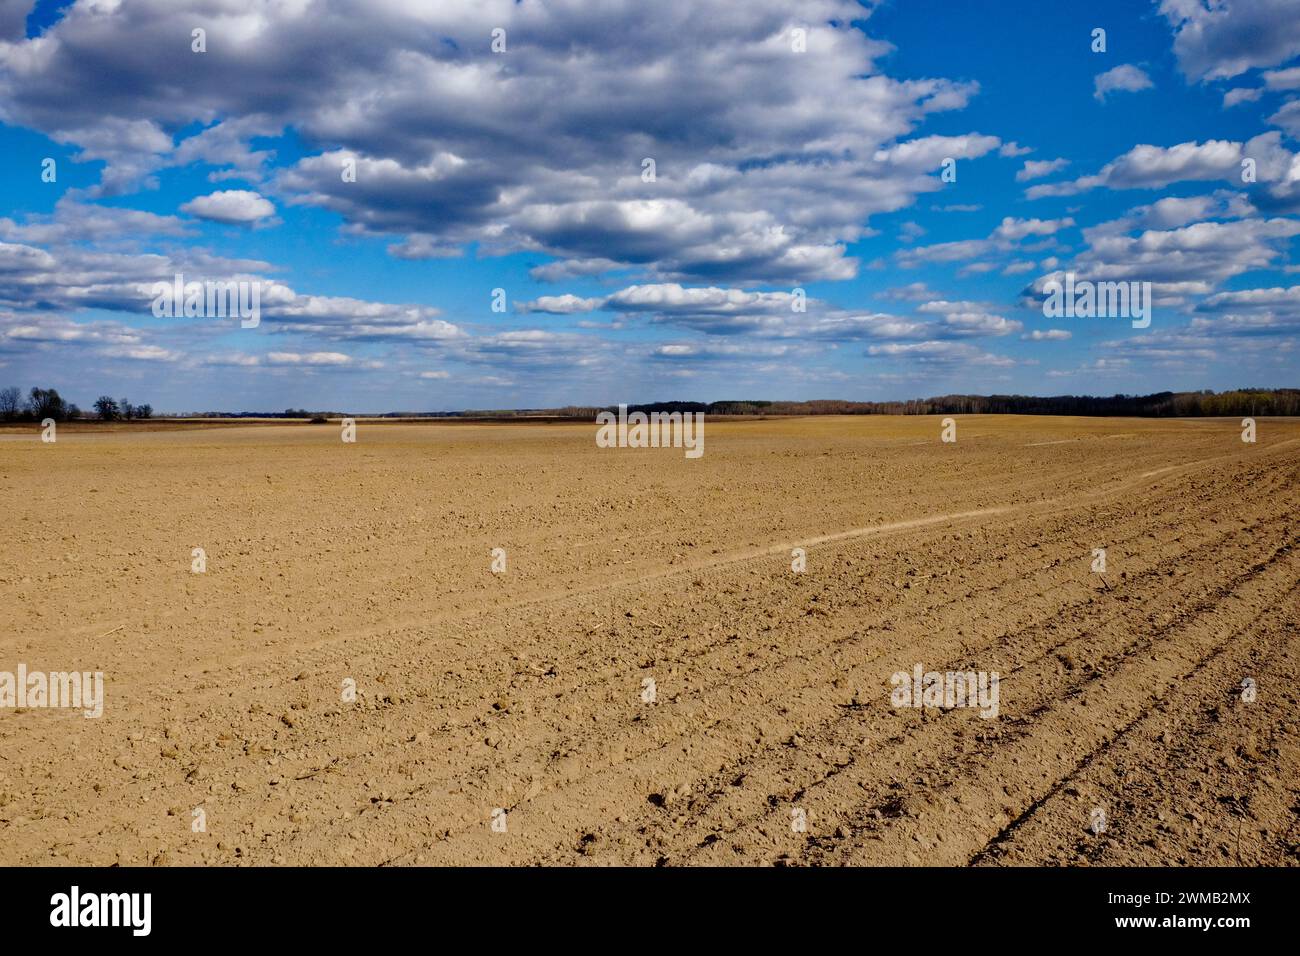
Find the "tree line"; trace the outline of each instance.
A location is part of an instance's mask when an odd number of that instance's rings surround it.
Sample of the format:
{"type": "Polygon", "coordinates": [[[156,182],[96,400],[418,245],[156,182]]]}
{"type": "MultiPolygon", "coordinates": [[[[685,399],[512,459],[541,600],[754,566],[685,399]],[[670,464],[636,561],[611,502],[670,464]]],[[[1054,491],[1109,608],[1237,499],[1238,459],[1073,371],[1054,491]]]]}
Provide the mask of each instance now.
{"type": "MultiPolygon", "coordinates": [[[[1151,417],[1300,416],[1300,388],[1246,388],[1215,393],[1211,390],[1106,396],[950,395],[890,402],[860,402],[841,400],[783,401],[747,400],[700,402],[675,401],[629,405],[629,412],[700,412],[715,416],[1004,414],[1151,417]]],[[[39,421],[49,418],[59,421],[92,417],[108,421],[153,418],[151,405],[134,405],[126,399],[99,396],[90,417],[60,397],[56,389],[32,388],[25,401],[17,386],[0,390],[0,421],[39,421]]],[[[387,413],[384,417],[467,418],[539,418],[593,420],[600,411],[617,412],[616,406],[567,406],[548,409],[513,409],[423,413],[387,413]]],[[[288,408],[281,412],[202,412],[187,417],[336,418],[345,413],[288,408]]]]}
{"type": "MultiPolygon", "coordinates": [[[[90,417],[74,403],[69,403],[53,388],[47,389],[33,387],[25,400],[19,387],[12,386],[0,389],[0,421],[43,421],[47,419],[62,422],[90,417]]],[[[153,410],[150,404],[134,405],[127,398],[115,399],[109,396],[100,396],[94,404],[94,417],[107,421],[143,419],[153,418],[153,410]]]]}
{"type": "MultiPolygon", "coordinates": [[[[818,400],[797,402],[750,400],[709,402],[663,402],[628,406],[629,412],[703,412],[709,415],[905,415],[994,414],[1149,417],[1300,416],[1300,389],[1248,388],[1228,391],[1162,392],[1145,395],[1092,396],[1088,395],[1035,396],[1019,395],[949,395],[901,401],[859,402],[840,400],[818,400]]],[[[599,411],[618,411],[614,406],[570,407],[548,411],[557,417],[593,419],[599,411]]]]}

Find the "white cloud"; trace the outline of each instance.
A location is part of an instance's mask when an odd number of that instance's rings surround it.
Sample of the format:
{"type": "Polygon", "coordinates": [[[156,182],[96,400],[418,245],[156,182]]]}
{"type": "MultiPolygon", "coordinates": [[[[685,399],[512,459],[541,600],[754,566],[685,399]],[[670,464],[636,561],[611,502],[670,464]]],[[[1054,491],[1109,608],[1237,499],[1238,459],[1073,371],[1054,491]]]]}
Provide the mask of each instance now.
{"type": "Polygon", "coordinates": [[[1245,143],[1225,140],[1209,140],[1205,142],[1184,142],[1171,147],[1162,147],[1146,144],[1139,145],[1106,165],[1097,174],[1081,177],[1071,182],[1035,185],[1025,191],[1028,199],[1070,196],[1101,187],[1113,189],[1162,188],[1178,181],[1226,180],[1241,184],[1241,163],[1244,158],[1254,158],[1259,168],[1259,181],[1268,182],[1283,177],[1292,155],[1280,145],[1280,133],[1270,132],[1258,136],[1245,143]]]}
{"type": "MultiPolygon", "coordinates": [[[[945,263],[969,260],[994,253],[1014,250],[1018,242],[1029,237],[1050,237],[1061,230],[1075,225],[1074,218],[1049,219],[1005,217],[986,239],[959,240],[899,250],[894,254],[897,261],[906,268],[931,263],[945,263]]],[[[982,271],[991,271],[997,268],[997,263],[983,264],[982,271]]],[[[977,272],[982,269],[977,267],[973,271],[977,272]]]]}
{"type": "Polygon", "coordinates": [[[1300,139],[1300,99],[1294,99],[1284,104],[1276,113],[1269,117],[1268,122],[1284,129],[1292,139],[1300,139]]]}
{"type": "Polygon", "coordinates": [[[1287,69],[1263,72],[1262,77],[1268,90],[1291,90],[1300,89],[1300,67],[1293,67],[1287,69]]]}
{"type": "Polygon", "coordinates": [[[1249,0],[1245,2],[1226,2],[1222,0],[1161,0],[1159,9],[1175,31],[1174,50],[1182,70],[1190,79],[1202,81],[1235,77],[1251,69],[1275,66],[1300,53],[1300,21],[1294,0],[1249,0]]]}
{"type": "Polygon", "coordinates": [[[157,346],[145,345],[143,346],[115,346],[104,349],[102,354],[108,357],[125,358],[142,361],[176,362],[184,356],[179,352],[157,346]]]}
{"type": "Polygon", "coordinates": [[[910,358],[922,365],[958,365],[1008,367],[1016,365],[1013,359],[987,352],[967,343],[948,341],[926,341],[913,343],[893,343],[868,346],[867,353],[870,357],[910,358]]]}
{"type": "Polygon", "coordinates": [[[1223,108],[1228,109],[1241,103],[1258,101],[1264,92],[1258,88],[1234,88],[1225,92],[1223,98],[1223,108]]]}
{"type": "Polygon", "coordinates": [[[1136,92],[1155,87],[1150,78],[1142,69],[1126,63],[1096,76],[1094,80],[1094,98],[1104,102],[1108,94],[1119,91],[1136,92]]]}
{"type": "Polygon", "coordinates": [[[1021,182],[1043,177],[1069,165],[1069,161],[1063,158],[1039,161],[1030,160],[1025,162],[1021,170],[1017,172],[1015,177],[1016,181],[1021,182]]]}
{"type": "Polygon", "coordinates": [[[516,310],[522,313],[543,313],[560,315],[591,312],[600,308],[604,301],[600,298],[584,298],[569,294],[557,296],[544,296],[532,301],[516,304],[516,310]]]}
{"type": "Polygon", "coordinates": [[[990,303],[974,301],[937,299],[920,304],[916,311],[922,315],[936,315],[941,317],[940,324],[924,329],[925,336],[939,338],[999,337],[1020,331],[1023,323],[1008,319],[996,313],[996,306],[990,303]]]}
{"type": "Polygon", "coordinates": [[[280,352],[267,352],[267,362],[271,365],[340,366],[350,364],[352,360],[350,356],[336,352],[318,352],[306,353],[280,352]]]}
{"type": "MultiPolygon", "coordinates": [[[[796,20],[812,25],[807,56],[790,50],[792,12],[786,0],[666,0],[651,17],[635,0],[612,0],[597,11],[581,4],[457,3],[422,4],[319,0],[306,18],[296,3],[261,5],[255,14],[215,14],[208,0],[134,0],[130,3],[74,5],[39,38],[0,45],[0,121],[37,129],[107,164],[100,189],[116,193],[154,183],[158,170],[188,163],[215,164],[212,180],[239,177],[274,190],[279,203],[313,205],[337,212],[349,234],[391,238],[390,254],[407,259],[451,257],[474,245],[489,255],[520,251],[557,258],[534,268],[542,280],[628,269],[655,280],[804,281],[851,278],[858,269],[846,246],[868,234],[870,217],[904,208],[943,185],[935,173],[942,158],[973,160],[1003,146],[995,135],[917,136],[917,128],[933,113],[963,108],[978,86],[939,78],[893,79],[877,65],[891,47],[869,36],[871,9],[851,0],[807,0],[796,20]],[[215,15],[229,39],[181,72],[164,52],[215,15]],[[251,144],[292,127],[302,158],[269,174],[269,151],[251,144]],[[514,39],[507,56],[490,56],[486,39],[497,26],[514,39]],[[641,180],[641,159],[653,150],[657,181],[641,180]],[[355,162],[355,182],[340,176],[344,162],[355,162]]],[[[262,223],[275,213],[260,193],[235,190],[193,200],[185,209],[218,222],[262,223]]]]}
{"type": "Polygon", "coordinates": [[[1032,341],[1064,341],[1072,338],[1072,334],[1069,330],[1056,329],[1038,330],[1036,329],[1021,336],[1021,340],[1032,341]]]}
{"type": "Polygon", "coordinates": [[[1243,289],[1219,293],[1208,297],[1196,306],[1197,316],[1189,326],[1193,331],[1238,335],[1253,335],[1300,332],[1300,285],[1287,288],[1277,287],[1243,289]]]}
{"type": "Polygon", "coordinates": [[[195,198],[180,207],[181,211],[205,220],[229,224],[251,224],[275,215],[275,208],[273,204],[256,192],[244,190],[226,190],[195,198]]]}
{"type": "Polygon", "coordinates": [[[1061,230],[1075,225],[1074,219],[1069,217],[1050,220],[1034,218],[1023,219],[1012,217],[1005,217],[994,231],[992,238],[1014,241],[1033,236],[1050,236],[1061,230]]]}
{"type": "Polygon", "coordinates": [[[1074,272],[1077,278],[1098,281],[1127,281],[1152,282],[1159,306],[1161,298],[1179,300],[1186,296],[1210,294],[1221,282],[1249,271],[1274,266],[1288,241],[1300,233],[1300,220],[1282,218],[1195,222],[1172,229],[1142,229],[1140,222],[1149,215],[1149,207],[1127,217],[1083,230],[1088,247],[1068,268],[1042,276],[1029,286],[1030,298],[1041,296],[1047,280],[1063,281],[1065,270],[1074,272]]]}

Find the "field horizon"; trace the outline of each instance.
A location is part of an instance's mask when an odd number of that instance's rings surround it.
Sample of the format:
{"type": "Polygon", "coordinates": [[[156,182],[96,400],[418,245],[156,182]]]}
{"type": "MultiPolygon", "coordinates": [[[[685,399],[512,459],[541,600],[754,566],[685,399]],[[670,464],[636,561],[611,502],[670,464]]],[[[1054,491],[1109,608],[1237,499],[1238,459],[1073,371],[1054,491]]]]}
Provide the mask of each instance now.
{"type": "MultiPolygon", "coordinates": [[[[90,434],[107,431],[146,431],[201,427],[276,426],[319,428],[326,425],[338,427],[344,418],[371,425],[436,425],[459,426],[495,424],[529,426],[555,425],[594,426],[594,422],[586,417],[554,415],[548,411],[514,410],[520,413],[512,416],[464,413],[330,413],[323,422],[315,422],[298,417],[234,414],[229,416],[185,415],[161,415],[145,419],[103,421],[92,417],[58,423],[59,434],[76,433],[90,434]]],[[[1044,413],[951,413],[946,412],[849,414],[819,413],[770,413],[757,414],[707,415],[708,422],[749,423],[780,421],[880,418],[927,419],[947,417],[977,419],[981,418],[1086,420],[1183,421],[1240,420],[1239,414],[1152,417],[1108,414],[1084,415],[1059,415],[1044,413]]],[[[0,434],[27,435],[41,432],[40,422],[0,422],[0,434]]],[[[1300,416],[1286,415],[1250,415],[1259,421],[1300,421],[1300,416]]]]}

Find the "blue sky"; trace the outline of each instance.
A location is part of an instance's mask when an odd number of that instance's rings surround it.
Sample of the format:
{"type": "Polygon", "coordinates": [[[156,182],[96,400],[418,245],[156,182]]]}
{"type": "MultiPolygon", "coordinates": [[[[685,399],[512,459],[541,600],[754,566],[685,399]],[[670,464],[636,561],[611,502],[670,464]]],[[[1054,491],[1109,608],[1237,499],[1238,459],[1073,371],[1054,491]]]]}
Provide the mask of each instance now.
{"type": "Polygon", "coordinates": [[[302,407],[366,412],[740,398],[895,399],[953,392],[1094,393],[1295,385],[1300,303],[1300,0],[1159,0],[1078,4],[922,2],[583,3],[96,0],[69,3],[0,0],[0,384],[53,386],[85,407],[103,392],[170,411],[302,407]],[[1085,280],[1152,283],[1152,324],[1135,329],[1126,318],[1045,318],[1042,293],[1068,271],[1085,280]],[[256,283],[262,300],[256,328],[225,317],[155,318],[153,287],[180,272],[188,280],[256,283]]]}

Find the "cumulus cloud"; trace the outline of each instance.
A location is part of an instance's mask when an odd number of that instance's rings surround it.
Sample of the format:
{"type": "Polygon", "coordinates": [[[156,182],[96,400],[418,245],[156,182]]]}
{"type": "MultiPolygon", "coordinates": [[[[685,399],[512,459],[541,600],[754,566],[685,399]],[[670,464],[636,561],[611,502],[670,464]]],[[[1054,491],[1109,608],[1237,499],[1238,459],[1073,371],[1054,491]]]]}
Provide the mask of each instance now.
{"type": "Polygon", "coordinates": [[[1069,161],[1063,158],[1039,161],[1030,160],[1025,162],[1021,170],[1017,172],[1015,177],[1016,181],[1021,182],[1044,177],[1068,165],[1069,161]]]}
{"type": "Polygon", "coordinates": [[[1132,208],[1119,218],[1101,222],[1085,230],[1085,238],[1093,238],[1108,234],[1128,233],[1134,230],[1166,230],[1209,219],[1233,219],[1248,218],[1256,213],[1248,198],[1239,192],[1231,190],[1220,190],[1210,195],[1183,197],[1166,197],[1153,203],[1132,208]]]}
{"type": "Polygon", "coordinates": [[[0,41],[20,39],[25,36],[26,20],[36,0],[0,0],[0,41]]]}
{"type": "Polygon", "coordinates": [[[345,354],[336,352],[326,352],[298,353],[273,351],[268,353],[266,357],[268,364],[274,365],[338,366],[348,364],[352,361],[351,357],[345,354]]]}
{"type": "Polygon", "coordinates": [[[816,340],[849,340],[867,337],[908,337],[923,333],[927,323],[882,313],[850,310],[790,291],[759,291],[714,287],[686,287],[673,282],[630,286],[599,299],[583,299],[574,296],[546,297],[523,305],[522,311],[581,311],[608,310],[627,316],[644,316],[651,324],[672,325],[718,336],[754,336],[774,338],[804,338],[816,340]]]}
{"type": "MultiPolygon", "coordinates": [[[[151,307],[159,283],[170,287],[178,274],[187,282],[247,283],[258,288],[263,329],[271,333],[313,334],[337,340],[400,341],[429,346],[451,342],[465,335],[461,328],[440,318],[438,308],[344,297],[303,294],[264,274],[272,270],[269,263],[214,257],[200,249],[178,249],[167,255],[102,251],[72,243],[56,245],[51,250],[0,240],[0,305],[21,312],[71,311],[97,309],[151,318],[151,307]]],[[[53,221],[19,226],[8,220],[0,221],[0,231],[52,230],[62,237],[65,224],[56,216],[53,221]]],[[[188,320],[217,326],[221,319],[188,320]]]]}
{"type": "Polygon", "coordinates": [[[1202,307],[1209,310],[1216,310],[1225,307],[1258,309],[1284,307],[1291,311],[1300,310],[1300,285],[1287,288],[1257,288],[1221,293],[1207,298],[1202,307]]]}
{"type": "Polygon", "coordinates": [[[1037,329],[1021,336],[1022,340],[1033,341],[1064,341],[1072,338],[1072,334],[1069,330],[1055,329],[1037,330],[1037,329]]]}
{"type": "Polygon", "coordinates": [[[600,298],[584,298],[569,294],[557,296],[544,296],[532,301],[516,304],[516,310],[523,313],[530,313],[534,312],[559,315],[590,312],[595,310],[601,306],[604,300],[600,298]]]}
{"type": "Polygon", "coordinates": [[[147,211],[89,203],[65,195],[58,200],[52,213],[27,215],[21,222],[8,218],[0,218],[0,239],[16,242],[45,245],[69,243],[98,244],[109,242],[121,245],[148,238],[187,236],[191,227],[178,217],[158,215],[147,211]]]}
{"type": "Polygon", "coordinates": [[[1096,174],[1082,177],[1070,182],[1032,186],[1025,192],[1028,199],[1070,196],[1098,188],[1122,189],[1162,188],[1175,182],[1225,180],[1241,184],[1242,161],[1248,158],[1256,161],[1260,183],[1277,183],[1289,181],[1293,155],[1280,145],[1280,133],[1270,132],[1255,137],[1244,143],[1225,140],[1209,140],[1203,143],[1191,141],[1168,147],[1141,144],[1107,164],[1096,174]]]}
{"type": "MultiPolygon", "coordinates": [[[[1061,230],[1076,225],[1072,217],[1047,220],[1034,218],[1005,217],[986,239],[959,240],[900,250],[894,256],[903,267],[915,267],[923,264],[956,262],[970,260],[996,252],[1013,251],[1021,240],[1031,237],[1051,237],[1061,230]]],[[[987,272],[997,268],[997,264],[987,264],[987,272]]]]}
{"type": "Polygon", "coordinates": [[[1225,92],[1223,98],[1223,108],[1228,109],[1245,102],[1251,102],[1258,101],[1264,92],[1258,88],[1234,88],[1225,92]]]}
{"type": "MultiPolygon", "coordinates": [[[[146,184],[166,165],[200,161],[214,166],[213,179],[235,173],[259,182],[267,156],[249,143],[292,126],[308,153],[272,178],[279,199],[334,210],[355,233],[393,236],[392,255],[409,259],[452,256],[473,243],[493,253],[525,250],[553,256],[568,269],[630,267],[657,277],[776,281],[850,278],[858,267],[845,250],[873,215],[898,210],[940,187],[936,168],[943,158],[975,159],[1002,145],[989,134],[913,137],[929,114],[963,108],[977,87],[940,78],[896,80],[881,73],[876,62],[890,48],[856,28],[871,12],[851,0],[811,0],[794,14],[784,1],[660,3],[652,13],[633,0],[589,6],[506,2],[409,4],[321,0],[308,18],[293,3],[242,10],[195,0],[137,0],[125,5],[75,5],[40,38],[0,46],[0,120],[38,129],[107,164],[100,190],[117,193],[146,184]],[[187,52],[193,26],[205,25],[214,41],[200,58],[187,52]],[[808,54],[792,52],[791,29],[811,23],[808,54]],[[488,46],[495,26],[507,30],[510,54],[494,57],[488,46]],[[658,167],[653,183],[639,175],[650,151],[658,167]],[[188,59],[178,72],[169,48],[188,59]]],[[[225,222],[260,222],[272,213],[255,201],[204,199],[191,204],[193,212],[225,222]]]]}
{"type": "Polygon", "coordinates": [[[1268,90],[1293,90],[1300,89],[1300,67],[1293,67],[1285,69],[1263,72],[1262,77],[1268,90]]]}
{"type": "Polygon", "coordinates": [[[650,355],[656,360],[670,362],[704,362],[733,361],[737,359],[767,359],[788,357],[798,351],[794,346],[782,344],[726,341],[714,341],[672,342],[654,346],[650,355]]]}
{"type": "Polygon", "coordinates": [[[1010,320],[993,312],[993,307],[986,303],[962,301],[934,300],[918,306],[917,311],[923,314],[936,314],[942,317],[941,333],[953,337],[986,336],[1001,336],[1019,331],[1024,326],[1018,321],[1010,320]]]}
{"type": "Polygon", "coordinates": [[[21,316],[5,313],[0,315],[0,348],[27,347],[32,344],[90,343],[99,346],[120,348],[137,347],[144,343],[143,334],[119,322],[107,321],[75,322],[62,315],[43,315],[21,316]]]}
{"type": "Polygon", "coordinates": [[[1223,335],[1205,330],[1176,329],[1103,342],[1099,347],[1110,354],[1103,360],[1116,366],[1123,362],[1147,369],[1204,370],[1217,360],[1229,355],[1237,365],[1277,353],[1277,341],[1259,337],[1223,335]]]}
{"type": "MultiPolygon", "coordinates": [[[[568,300],[550,306],[574,311],[609,310],[628,316],[642,315],[653,324],[671,325],[715,336],[741,336],[834,342],[867,339],[892,339],[996,337],[1019,331],[1022,323],[1002,317],[990,303],[942,299],[925,290],[929,300],[916,305],[914,317],[847,309],[825,301],[785,291],[758,291],[713,287],[686,287],[673,283],[630,286],[602,299],[583,300],[570,296],[553,298],[568,300]]],[[[540,301],[527,304],[527,311],[542,311],[540,301]]]]}
{"type": "Polygon", "coordinates": [[[620,268],[620,263],[600,256],[586,259],[575,259],[561,260],[534,267],[529,271],[530,277],[540,282],[558,282],[582,277],[599,275],[616,271],[620,268]]]}
{"type": "Polygon", "coordinates": [[[1142,69],[1126,63],[1098,75],[1094,78],[1094,98],[1103,102],[1109,94],[1119,91],[1135,92],[1155,87],[1150,78],[1142,69]]]}
{"type": "Polygon", "coordinates": [[[1058,270],[1038,278],[1026,291],[1029,298],[1041,301],[1047,281],[1063,282],[1066,271],[1074,272],[1078,280],[1151,282],[1159,303],[1178,304],[1184,297],[1210,294],[1224,281],[1252,270],[1273,267],[1281,257],[1286,243],[1300,232],[1300,221],[1286,218],[1253,218],[1228,221],[1200,221],[1168,229],[1144,229],[1141,224],[1153,215],[1149,206],[1116,221],[1083,230],[1087,249],[1074,259],[1068,270],[1058,270]]]}
{"type": "MultiPolygon", "coordinates": [[[[1137,145],[1102,167],[1076,167],[953,117],[926,125],[979,93],[976,82],[887,76],[889,45],[874,37],[873,2],[811,0],[795,9],[783,0],[576,4],[454,0],[437,4],[351,0],[245,5],[196,0],[135,0],[67,5],[39,39],[25,38],[25,3],[0,0],[0,121],[41,131],[78,161],[94,161],[51,211],[0,218],[0,352],[240,370],[279,369],[274,378],[349,377],[385,358],[392,379],[437,392],[441,380],[490,389],[537,382],[608,381],[621,387],[644,366],[685,377],[697,362],[773,375],[839,352],[935,371],[1016,364],[980,346],[995,339],[1026,355],[1035,343],[1068,340],[1067,329],[1026,329],[1009,307],[1039,273],[1153,281],[1162,310],[1178,310],[1190,338],[1107,357],[1098,372],[1151,361],[1190,361],[1216,331],[1244,341],[1295,329],[1291,290],[1274,278],[1228,292],[1256,270],[1286,268],[1300,202],[1300,109],[1295,30],[1279,1],[1162,0],[1181,70],[1196,83],[1261,71],[1223,86],[1223,103],[1275,128],[1252,139],[1137,145]],[[220,256],[193,245],[195,235],[236,244],[243,231],[205,229],[194,220],[263,227],[286,207],[305,209],[309,222],[340,220],[340,238],[388,248],[393,275],[457,276],[444,260],[465,256],[465,275],[481,276],[494,256],[513,255],[508,267],[556,288],[513,289],[514,314],[451,319],[432,305],[317,293],[273,264],[220,256]],[[189,280],[257,282],[263,320],[239,351],[228,349],[233,323],[151,319],[151,288],[181,272],[189,280]],[[1058,218],[1005,216],[996,189],[971,194],[984,172],[1002,178],[1009,168],[1029,199],[1200,182],[1226,186],[1207,196],[1162,195],[1119,216],[1101,202],[1061,210],[1058,218]],[[928,281],[881,292],[865,280],[840,296],[813,283],[856,278],[859,242],[873,270],[921,267],[928,281]],[[167,200],[168,216],[90,200],[152,187],[188,190],[167,200]],[[969,239],[927,212],[981,212],[969,239]],[[192,57],[188,37],[194,25],[208,29],[209,53],[192,57]],[[507,29],[508,56],[487,48],[495,26],[507,29]],[[793,26],[809,27],[808,53],[791,50],[793,26]],[[958,161],[962,187],[939,178],[946,160],[958,161]],[[1258,183],[1241,181],[1245,159],[1256,163],[1258,183]]],[[[1114,94],[1152,88],[1144,70],[1128,63],[1096,76],[1093,93],[1114,111],[1145,102],[1114,94]]]]}
{"type": "Polygon", "coordinates": [[[257,192],[242,190],[225,190],[198,197],[182,205],[180,210],[204,220],[228,224],[254,224],[275,214],[275,206],[257,192]]]}
{"type": "Polygon", "coordinates": [[[153,345],[144,345],[140,346],[111,346],[102,350],[102,354],[111,358],[125,358],[140,361],[173,362],[179,361],[183,356],[181,352],[153,345]]]}
{"type": "Polygon", "coordinates": [[[1284,104],[1277,112],[1270,116],[1268,122],[1284,129],[1290,138],[1300,140],[1300,99],[1294,99],[1284,104]]]}
{"type": "Polygon", "coordinates": [[[1014,241],[1033,236],[1050,236],[1063,229],[1075,225],[1074,219],[1068,217],[1051,220],[1032,218],[1025,219],[1012,217],[1005,217],[992,234],[993,239],[1014,241]]]}
{"type": "Polygon", "coordinates": [[[1261,287],[1223,292],[1207,297],[1195,307],[1198,314],[1189,327],[1194,331],[1234,335],[1258,335],[1300,332],[1300,286],[1285,287],[1261,287]]]}
{"type": "Polygon", "coordinates": [[[1218,0],[1161,0],[1159,9],[1174,30],[1174,49],[1181,69],[1189,79],[1202,81],[1235,77],[1251,69],[1276,66],[1300,53],[1300,21],[1293,0],[1250,0],[1246,2],[1222,2],[1218,0]]]}

